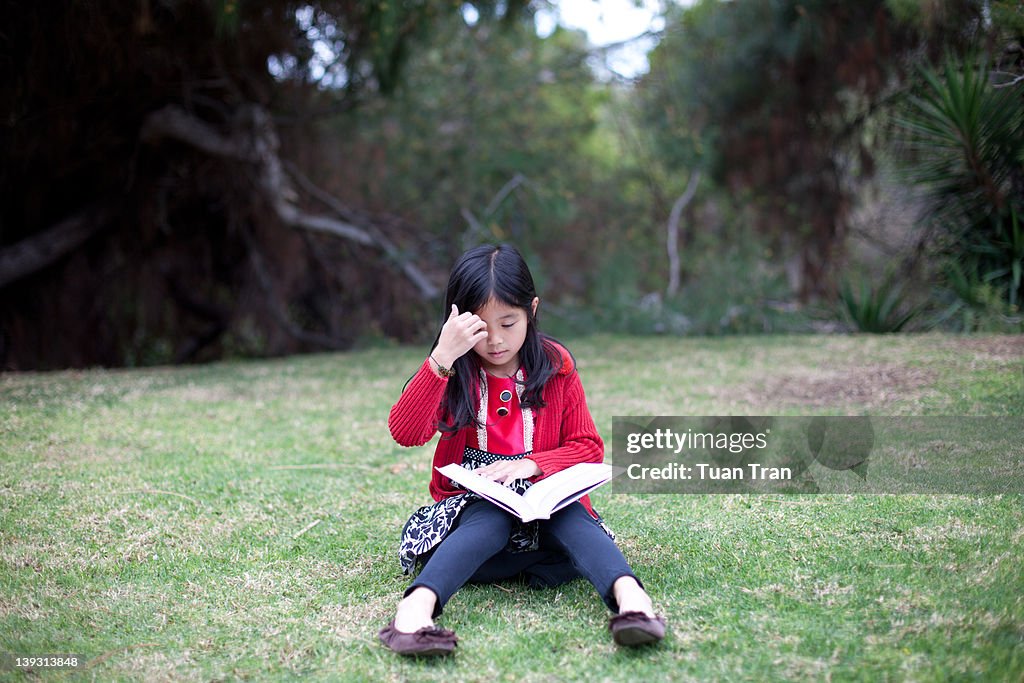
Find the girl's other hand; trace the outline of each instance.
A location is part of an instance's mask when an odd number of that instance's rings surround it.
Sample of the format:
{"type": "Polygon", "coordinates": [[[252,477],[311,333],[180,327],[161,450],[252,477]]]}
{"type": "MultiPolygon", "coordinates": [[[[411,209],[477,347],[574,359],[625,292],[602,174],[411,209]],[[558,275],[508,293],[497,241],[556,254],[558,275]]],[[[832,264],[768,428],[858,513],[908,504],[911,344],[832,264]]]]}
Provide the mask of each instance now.
{"type": "Polygon", "coordinates": [[[478,316],[469,312],[459,313],[457,306],[453,303],[449,317],[443,326],[436,346],[432,354],[436,362],[450,369],[455,361],[473,348],[478,342],[487,338],[486,323],[478,316]]]}
{"type": "Polygon", "coordinates": [[[473,471],[483,477],[502,484],[507,484],[518,479],[526,479],[543,473],[536,462],[528,458],[524,458],[516,461],[498,461],[473,471]]]}

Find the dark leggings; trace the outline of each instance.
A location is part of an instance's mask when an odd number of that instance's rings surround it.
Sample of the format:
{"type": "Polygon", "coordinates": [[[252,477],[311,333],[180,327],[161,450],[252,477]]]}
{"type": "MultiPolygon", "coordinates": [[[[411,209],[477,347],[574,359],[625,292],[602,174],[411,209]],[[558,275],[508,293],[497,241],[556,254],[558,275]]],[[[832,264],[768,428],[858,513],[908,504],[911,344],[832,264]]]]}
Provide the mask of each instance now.
{"type": "Polygon", "coordinates": [[[404,595],[421,586],[431,589],[438,596],[433,616],[437,617],[453,594],[467,582],[488,583],[514,577],[530,570],[533,585],[556,585],[576,576],[582,576],[590,581],[610,610],[619,612],[612,590],[614,582],[623,576],[636,578],[620,550],[581,503],[577,502],[555,513],[551,519],[539,521],[540,550],[521,553],[511,553],[504,550],[512,530],[513,516],[485,501],[476,501],[467,505],[461,512],[456,526],[430,554],[424,567],[404,595]]]}

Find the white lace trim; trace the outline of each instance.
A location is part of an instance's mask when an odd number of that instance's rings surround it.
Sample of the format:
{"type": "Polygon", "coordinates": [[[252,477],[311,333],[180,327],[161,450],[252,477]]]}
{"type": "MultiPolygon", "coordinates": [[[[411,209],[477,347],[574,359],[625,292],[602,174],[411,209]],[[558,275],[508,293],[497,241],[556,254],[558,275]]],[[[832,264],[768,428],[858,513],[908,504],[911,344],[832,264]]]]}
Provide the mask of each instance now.
{"type": "MultiPolygon", "coordinates": [[[[488,385],[486,371],[480,367],[480,402],[477,417],[477,438],[479,450],[487,451],[487,429],[488,385]]],[[[529,453],[533,451],[534,423],[534,416],[532,408],[526,409],[521,408],[523,423],[523,440],[525,452],[529,453]]],[[[514,376],[517,395],[521,407],[523,393],[525,389],[524,376],[520,367],[514,376]]]]}

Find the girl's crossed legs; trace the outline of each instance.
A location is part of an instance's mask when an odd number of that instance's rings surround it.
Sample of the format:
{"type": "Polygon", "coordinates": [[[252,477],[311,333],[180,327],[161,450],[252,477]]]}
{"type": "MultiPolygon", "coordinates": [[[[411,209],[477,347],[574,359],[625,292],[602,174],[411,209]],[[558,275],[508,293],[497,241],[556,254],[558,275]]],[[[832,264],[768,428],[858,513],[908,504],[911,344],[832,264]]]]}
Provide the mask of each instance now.
{"type": "Polygon", "coordinates": [[[490,582],[512,577],[520,573],[527,563],[555,557],[556,553],[565,553],[578,573],[590,581],[608,607],[614,612],[639,611],[653,617],[651,601],[616,545],[578,501],[540,523],[540,551],[529,553],[510,553],[504,550],[512,528],[512,516],[486,501],[475,501],[462,510],[457,526],[433,551],[420,574],[406,591],[395,618],[395,629],[408,633],[432,624],[452,595],[468,581],[490,582]]]}

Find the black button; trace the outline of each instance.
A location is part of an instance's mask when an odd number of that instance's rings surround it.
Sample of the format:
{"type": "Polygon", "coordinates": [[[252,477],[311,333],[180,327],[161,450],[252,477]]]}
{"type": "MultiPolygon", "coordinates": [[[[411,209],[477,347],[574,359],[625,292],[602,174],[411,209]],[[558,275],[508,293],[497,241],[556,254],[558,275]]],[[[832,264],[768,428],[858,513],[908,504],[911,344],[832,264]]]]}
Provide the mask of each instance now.
{"type": "Polygon", "coordinates": [[[503,417],[509,414],[509,410],[506,406],[502,406],[497,408],[497,413],[499,417],[503,417]]]}
{"type": "Polygon", "coordinates": [[[500,400],[504,402],[510,401],[512,397],[512,392],[506,389],[501,392],[499,396],[500,400]]]}

